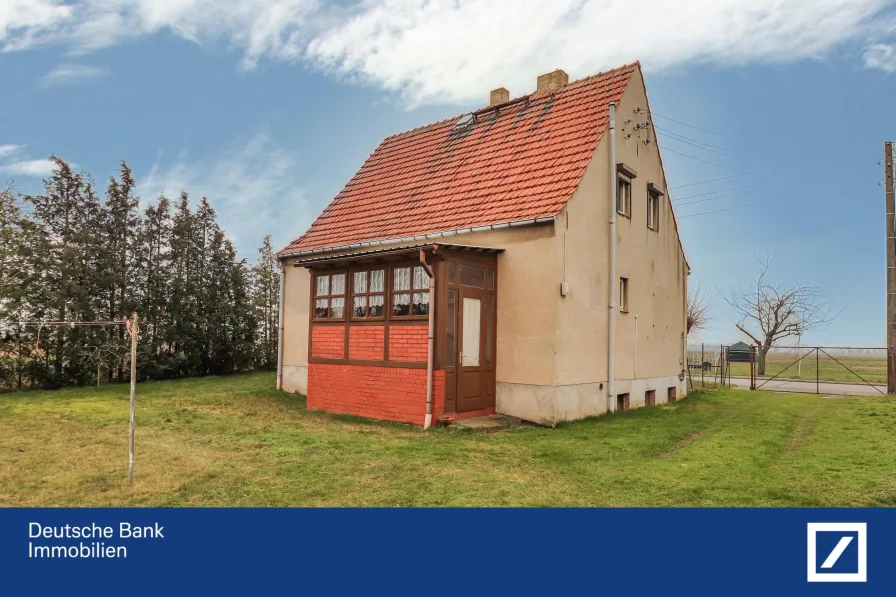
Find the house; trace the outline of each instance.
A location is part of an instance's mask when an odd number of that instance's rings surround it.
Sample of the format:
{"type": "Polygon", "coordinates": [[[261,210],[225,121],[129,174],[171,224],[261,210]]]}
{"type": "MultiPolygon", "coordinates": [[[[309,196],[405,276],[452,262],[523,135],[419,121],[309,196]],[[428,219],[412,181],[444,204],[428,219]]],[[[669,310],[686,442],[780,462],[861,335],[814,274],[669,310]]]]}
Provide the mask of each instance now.
{"type": "Polygon", "coordinates": [[[653,128],[640,65],[636,63],[570,83],[562,69],[538,77],[535,91],[512,100],[504,87],[492,91],[488,107],[386,138],[304,234],[279,252],[283,284],[278,384],[287,391],[306,393],[308,408],[427,425],[445,415],[457,419],[497,412],[548,425],[615,410],[671,402],[685,395],[685,327],[688,266],[680,241],[653,128]]]}

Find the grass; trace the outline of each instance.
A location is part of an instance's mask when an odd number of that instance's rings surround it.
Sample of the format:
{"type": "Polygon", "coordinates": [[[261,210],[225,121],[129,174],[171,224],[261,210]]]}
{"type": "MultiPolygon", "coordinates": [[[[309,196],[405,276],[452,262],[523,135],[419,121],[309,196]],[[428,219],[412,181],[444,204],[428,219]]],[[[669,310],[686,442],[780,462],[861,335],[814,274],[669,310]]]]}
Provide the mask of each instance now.
{"type": "Polygon", "coordinates": [[[0,505],[23,506],[896,506],[896,400],[888,398],[824,398],[813,396],[718,390],[698,392],[674,405],[653,407],[566,424],[554,429],[528,427],[492,434],[443,429],[424,432],[419,428],[306,411],[301,397],[273,392],[271,374],[139,384],[135,485],[127,486],[127,386],[0,395],[0,505]]]}

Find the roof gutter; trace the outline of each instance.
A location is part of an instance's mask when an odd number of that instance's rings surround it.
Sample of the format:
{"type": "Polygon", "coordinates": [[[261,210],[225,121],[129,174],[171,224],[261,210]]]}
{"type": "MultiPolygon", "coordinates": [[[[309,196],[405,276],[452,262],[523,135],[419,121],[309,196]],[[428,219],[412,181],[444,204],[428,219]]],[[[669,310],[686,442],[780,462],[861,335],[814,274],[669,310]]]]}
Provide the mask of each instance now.
{"type": "Polygon", "coordinates": [[[509,222],[435,232],[426,234],[390,239],[368,241],[331,247],[326,247],[278,254],[277,258],[281,260],[297,256],[331,252],[384,245],[420,241],[456,236],[469,233],[519,227],[554,222],[556,217],[552,215],[523,220],[518,220],[509,222]]]}

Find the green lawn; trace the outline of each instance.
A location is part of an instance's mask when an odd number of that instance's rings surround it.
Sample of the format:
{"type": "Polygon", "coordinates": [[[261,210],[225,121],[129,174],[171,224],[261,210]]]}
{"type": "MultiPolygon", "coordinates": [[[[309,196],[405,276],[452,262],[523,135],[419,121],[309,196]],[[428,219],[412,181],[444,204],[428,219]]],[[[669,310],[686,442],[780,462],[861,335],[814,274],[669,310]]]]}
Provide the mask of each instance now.
{"type": "Polygon", "coordinates": [[[274,380],[269,373],[138,385],[137,467],[134,487],[127,486],[127,386],[0,395],[0,504],[12,506],[490,506],[896,506],[896,400],[888,398],[830,398],[740,391],[708,391],[692,395],[673,406],[660,406],[586,420],[550,429],[527,427],[491,434],[439,429],[427,433],[416,427],[381,423],[306,411],[302,398],[271,391],[274,380]]]}

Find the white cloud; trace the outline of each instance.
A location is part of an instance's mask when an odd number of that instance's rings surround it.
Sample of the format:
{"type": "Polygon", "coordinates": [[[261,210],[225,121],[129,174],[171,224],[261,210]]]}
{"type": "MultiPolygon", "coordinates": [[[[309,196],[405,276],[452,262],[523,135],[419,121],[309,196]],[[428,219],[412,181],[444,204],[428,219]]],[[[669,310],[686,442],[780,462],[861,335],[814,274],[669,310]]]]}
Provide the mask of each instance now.
{"type": "Polygon", "coordinates": [[[874,44],[866,49],[864,55],[865,65],[870,68],[877,68],[891,73],[896,71],[896,44],[874,44]]]}
{"type": "MultiPolygon", "coordinates": [[[[261,57],[300,62],[342,78],[374,85],[397,93],[409,104],[473,101],[484,98],[489,89],[505,84],[515,94],[531,91],[535,75],[561,66],[575,78],[639,58],[651,71],[691,63],[735,64],[789,61],[821,57],[847,41],[868,44],[892,24],[891,0],[528,0],[357,0],[332,4],[317,0],[73,0],[64,7],[51,0],[5,0],[0,11],[0,48],[19,49],[44,44],[61,44],[78,53],[119,43],[125,39],[165,31],[208,47],[219,43],[242,52],[241,68],[252,68],[261,57]]],[[[870,53],[872,63],[880,49],[870,53]]]]}
{"type": "Polygon", "coordinates": [[[297,157],[279,146],[266,131],[259,131],[248,139],[234,143],[212,159],[192,160],[186,150],[180,153],[173,164],[163,165],[160,157],[147,175],[138,181],[138,189],[145,204],[163,194],[173,201],[177,200],[182,189],[190,193],[192,205],[196,205],[202,196],[206,196],[217,213],[222,227],[238,248],[241,255],[254,261],[255,251],[266,233],[272,233],[275,245],[284,245],[293,238],[297,230],[304,230],[310,223],[310,215],[304,189],[296,174],[297,157]]]}
{"type": "Polygon", "coordinates": [[[13,155],[19,152],[22,146],[11,144],[0,144],[0,158],[2,158],[13,155]]]}
{"type": "Polygon", "coordinates": [[[0,174],[11,177],[23,176],[26,177],[45,177],[52,173],[53,165],[48,159],[35,159],[31,160],[23,160],[6,163],[0,163],[0,174]]]}
{"type": "Polygon", "coordinates": [[[63,85],[85,84],[91,82],[109,75],[110,71],[105,67],[76,64],[61,64],[40,78],[40,84],[45,87],[63,85]]]}

